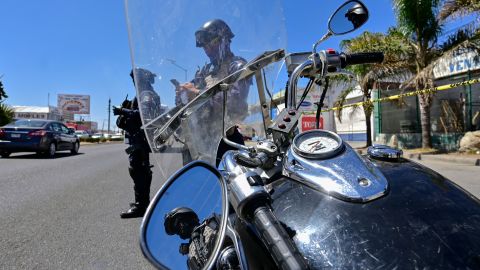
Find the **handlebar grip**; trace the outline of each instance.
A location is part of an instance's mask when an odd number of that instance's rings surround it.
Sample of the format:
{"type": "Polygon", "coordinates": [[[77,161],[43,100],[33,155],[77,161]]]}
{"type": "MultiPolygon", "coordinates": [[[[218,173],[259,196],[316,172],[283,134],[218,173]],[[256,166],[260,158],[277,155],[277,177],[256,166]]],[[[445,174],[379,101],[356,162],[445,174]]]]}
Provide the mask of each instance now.
{"type": "Polygon", "coordinates": [[[343,54],[341,56],[341,67],[343,68],[350,65],[362,64],[373,63],[381,63],[384,59],[384,53],[382,52],[370,52],[366,53],[343,54]]]}
{"type": "Polygon", "coordinates": [[[280,269],[309,269],[304,259],[289,236],[286,231],[278,221],[269,208],[265,206],[261,206],[254,211],[253,223],[259,232],[265,245],[280,269]]]}

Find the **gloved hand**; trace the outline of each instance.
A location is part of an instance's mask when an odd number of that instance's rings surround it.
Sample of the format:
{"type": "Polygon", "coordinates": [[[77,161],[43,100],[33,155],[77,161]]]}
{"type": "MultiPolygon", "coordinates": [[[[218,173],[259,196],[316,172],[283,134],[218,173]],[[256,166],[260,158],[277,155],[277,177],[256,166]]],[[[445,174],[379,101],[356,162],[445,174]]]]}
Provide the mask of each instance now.
{"type": "Polygon", "coordinates": [[[124,112],[122,112],[122,108],[117,108],[119,107],[112,106],[113,110],[113,115],[120,115],[124,112]]]}
{"type": "Polygon", "coordinates": [[[187,255],[189,252],[189,244],[187,243],[181,243],[179,249],[179,253],[183,255],[187,255]]]}
{"type": "Polygon", "coordinates": [[[180,96],[185,95],[185,98],[189,100],[182,100],[182,102],[186,104],[188,102],[194,99],[200,92],[200,90],[195,87],[193,83],[187,82],[188,83],[180,84],[179,87],[176,87],[176,95],[180,96]]]}

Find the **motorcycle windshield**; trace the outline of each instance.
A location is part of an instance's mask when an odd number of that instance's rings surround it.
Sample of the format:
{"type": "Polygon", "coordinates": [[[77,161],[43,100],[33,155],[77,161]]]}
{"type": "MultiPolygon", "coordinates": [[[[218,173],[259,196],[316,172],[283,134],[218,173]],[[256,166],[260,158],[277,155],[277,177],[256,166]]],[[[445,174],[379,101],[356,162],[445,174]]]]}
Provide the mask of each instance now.
{"type": "Polygon", "coordinates": [[[286,34],[282,4],[281,0],[260,1],[256,0],[206,0],[202,1],[172,0],[161,1],[155,0],[126,0],[125,5],[135,82],[142,121],[156,163],[165,179],[192,160],[203,160],[213,165],[217,163],[217,152],[224,130],[236,141],[244,141],[248,145],[249,141],[265,137],[265,111],[269,110],[271,95],[275,89],[273,84],[281,66],[280,60],[282,53],[276,50],[286,47],[286,34]]]}

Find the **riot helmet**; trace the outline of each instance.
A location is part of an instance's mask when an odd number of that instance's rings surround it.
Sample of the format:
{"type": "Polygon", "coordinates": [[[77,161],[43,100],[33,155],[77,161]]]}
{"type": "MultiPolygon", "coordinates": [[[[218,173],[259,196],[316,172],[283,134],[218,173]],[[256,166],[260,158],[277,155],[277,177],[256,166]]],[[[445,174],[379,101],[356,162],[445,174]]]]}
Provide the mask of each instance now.
{"type": "Polygon", "coordinates": [[[130,75],[135,85],[135,77],[139,82],[139,84],[149,84],[149,85],[153,84],[155,80],[156,74],[146,69],[138,67],[137,67],[130,71],[130,75]],[[134,77],[134,73],[135,71],[135,75],[134,77]]]}
{"type": "Polygon", "coordinates": [[[359,27],[368,20],[368,11],[362,4],[358,3],[349,8],[345,16],[353,25],[355,29],[359,27]]]}
{"type": "Polygon", "coordinates": [[[191,209],[187,207],[177,207],[166,214],[164,220],[164,224],[165,230],[168,235],[172,235],[176,234],[180,236],[180,238],[185,239],[189,239],[195,227],[199,225],[199,220],[197,214],[191,209]]]}
{"type": "Polygon", "coordinates": [[[204,24],[195,32],[196,44],[197,47],[202,47],[213,65],[217,66],[224,61],[227,57],[232,56],[232,52],[230,50],[230,46],[231,40],[234,36],[234,35],[230,28],[223,20],[219,19],[216,19],[208,21],[204,24]]]}
{"type": "Polygon", "coordinates": [[[195,33],[196,41],[196,47],[203,47],[212,42],[218,39],[224,38],[230,41],[234,36],[234,35],[230,28],[223,20],[219,19],[216,19],[205,22],[195,33]]]}

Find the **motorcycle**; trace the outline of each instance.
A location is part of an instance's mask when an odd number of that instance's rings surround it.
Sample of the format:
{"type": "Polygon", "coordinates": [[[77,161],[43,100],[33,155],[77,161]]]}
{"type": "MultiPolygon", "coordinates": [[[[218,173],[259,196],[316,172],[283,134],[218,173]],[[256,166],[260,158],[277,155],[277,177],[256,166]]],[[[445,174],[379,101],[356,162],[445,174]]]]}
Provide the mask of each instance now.
{"type": "Polygon", "coordinates": [[[125,1],[126,13],[132,59],[135,68],[144,68],[157,74],[157,81],[154,86],[161,98],[163,113],[154,119],[143,115],[146,104],[140,106],[144,129],[162,178],[167,180],[151,202],[141,225],[140,244],[145,257],[158,269],[377,269],[381,268],[394,269],[428,268],[439,269],[480,269],[480,202],[470,194],[432,170],[402,157],[402,151],[385,146],[371,146],[366,155],[360,155],[336,133],[321,129],[299,132],[297,125],[302,112],[300,105],[314,85],[320,85],[322,92],[317,108],[316,120],[318,128],[323,102],[328,90],[328,77],[339,74],[350,75],[344,68],[350,65],[381,62],[383,53],[344,54],[331,50],[317,50],[318,46],[331,36],[349,33],[361,27],[369,17],[367,7],[358,0],[347,1],[334,12],[328,22],[328,32],[313,46],[312,51],[288,54],[284,51],[286,36],[281,1],[230,0],[188,1],[125,1]],[[227,72],[221,73],[222,66],[208,47],[217,44],[223,53],[240,52],[241,56],[230,55],[227,72]],[[275,82],[285,82],[285,108],[281,109],[272,102],[275,82]],[[220,19],[228,24],[220,39],[211,32],[212,19],[220,19]],[[197,91],[192,99],[182,94],[193,85],[197,91]],[[228,149],[219,155],[221,144],[228,149]],[[241,135],[239,140],[233,140],[232,134],[241,135]],[[302,82],[304,90],[297,103],[302,82]],[[279,111],[275,118],[271,119],[272,111],[279,111]],[[278,74],[285,69],[288,76],[278,74]]]}

